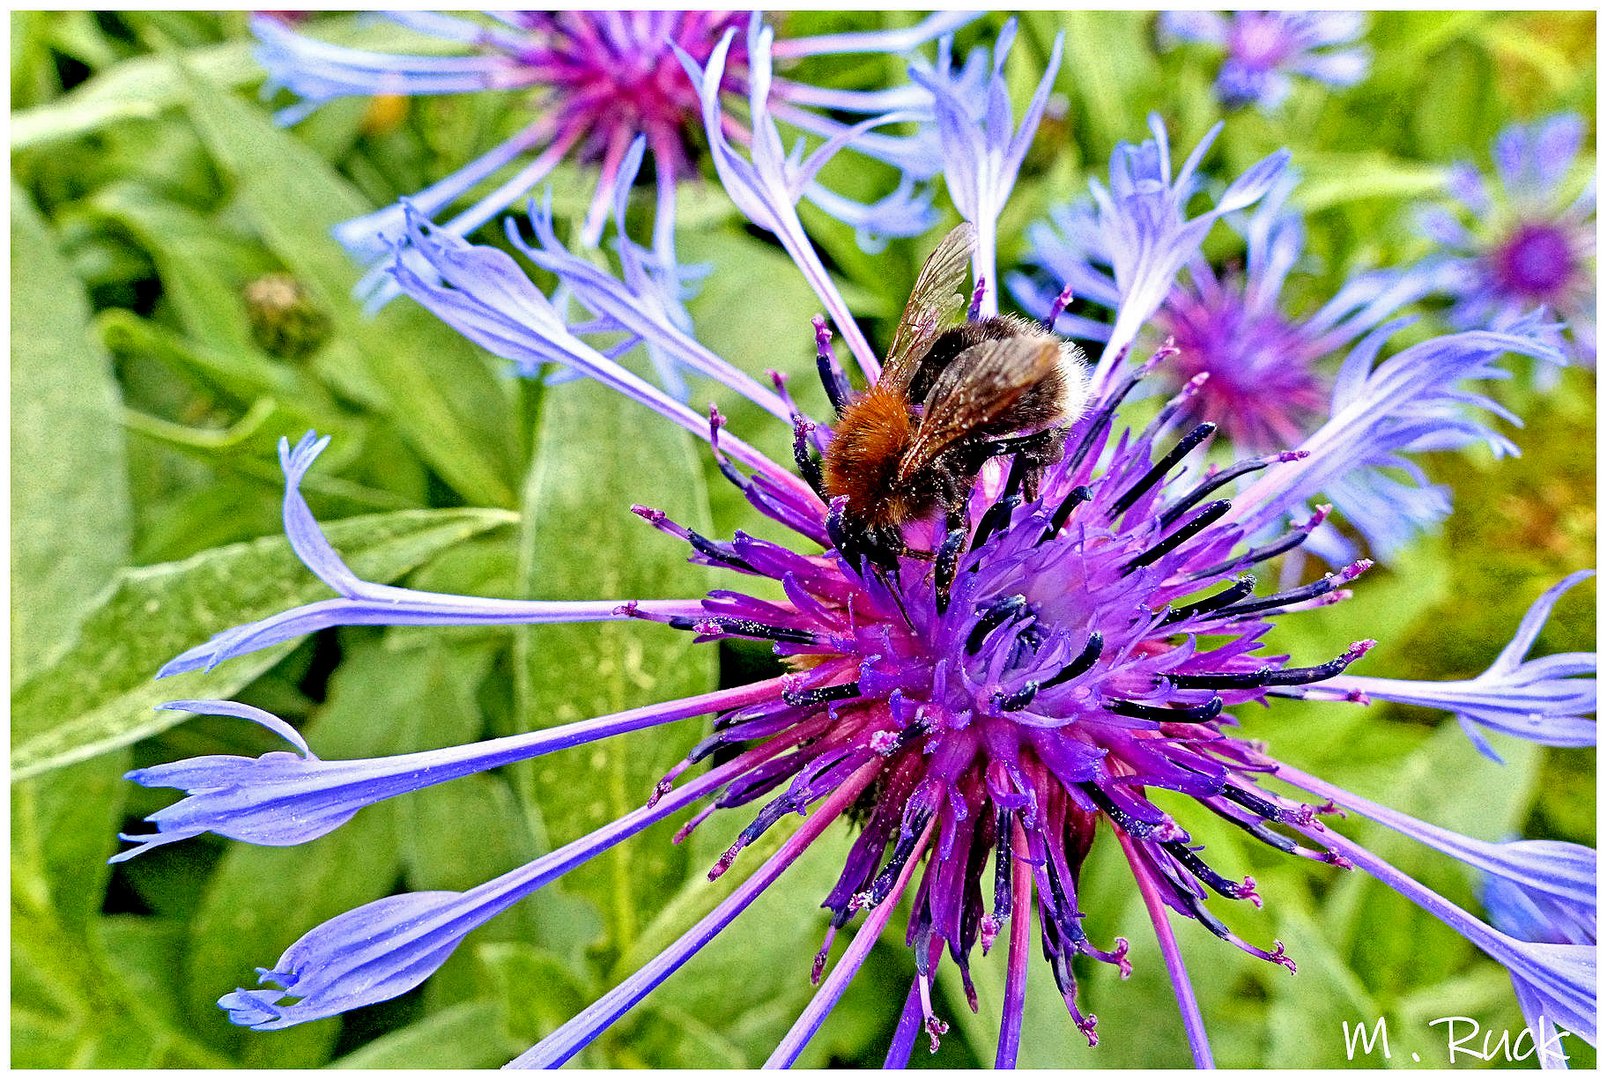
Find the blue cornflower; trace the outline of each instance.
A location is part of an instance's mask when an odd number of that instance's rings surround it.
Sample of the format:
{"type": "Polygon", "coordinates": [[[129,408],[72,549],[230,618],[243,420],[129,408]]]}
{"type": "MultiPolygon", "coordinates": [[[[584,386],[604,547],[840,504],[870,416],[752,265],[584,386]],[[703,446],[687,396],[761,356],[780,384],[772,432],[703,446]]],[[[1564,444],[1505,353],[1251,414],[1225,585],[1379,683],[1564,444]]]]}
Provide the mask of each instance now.
{"type": "Polygon", "coordinates": [[[1418,220],[1424,232],[1443,248],[1444,290],[1455,299],[1448,318],[1458,328],[1499,325],[1541,305],[1566,324],[1573,357],[1593,365],[1596,351],[1595,296],[1595,176],[1584,179],[1582,188],[1567,183],[1580,154],[1585,127],[1582,117],[1562,113],[1531,125],[1514,124],[1501,131],[1494,144],[1495,185],[1471,163],[1458,163],[1451,172],[1447,190],[1459,205],[1457,213],[1440,206],[1422,208],[1418,220]]]}
{"type": "MultiPolygon", "coordinates": [[[[1483,878],[1482,901],[1492,926],[1505,935],[1523,942],[1594,951],[1597,941],[1595,902],[1596,852],[1578,845],[1528,842],[1541,863],[1527,879],[1490,872],[1483,878]],[[1572,889],[1556,887],[1571,878],[1572,889]]],[[[1513,987],[1534,1041],[1537,1058],[1543,1068],[1565,1068],[1569,1055],[1558,1029],[1567,1023],[1544,993],[1539,993],[1525,980],[1514,974],[1513,987]]]]}
{"type": "Polygon", "coordinates": [[[1064,34],[1057,34],[1047,66],[1019,126],[1015,125],[1003,68],[1017,34],[1014,18],[1004,25],[994,46],[991,71],[984,88],[978,88],[972,75],[983,56],[980,49],[959,73],[953,69],[951,38],[940,40],[938,65],[929,71],[915,65],[910,72],[912,80],[932,92],[948,192],[957,210],[975,226],[977,234],[973,263],[982,316],[997,314],[996,235],[998,217],[1009,197],[1021,165],[1032,142],[1060,65],[1064,34]]]}
{"type": "MultiPolygon", "coordinates": [[[[1373,874],[1452,926],[1510,970],[1518,986],[1568,1029],[1594,1041],[1594,950],[1522,941],[1492,929],[1318,821],[1340,802],[1480,869],[1567,904],[1585,904],[1570,874],[1544,864],[1531,844],[1490,845],[1405,818],[1281,763],[1238,732],[1273,695],[1338,679],[1374,645],[1360,639],[1334,657],[1294,665],[1273,640],[1286,618],[1345,596],[1366,562],[1281,591],[1257,593],[1252,571],[1303,542],[1314,525],[1289,521],[1330,474],[1365,467],[1438,400],[1437,368],[1478,372],[1503,351],[1545,356],[1550,346],[1528,325],[1433,340],[1349,373],[1353,401],[1296,448],[1213,471],[1197,460],[1210,429],[1178,430],[1194,381],[1139,431],[1121,422],[1125,398],[1176,352],[1165,347],[1141,365],[1121,362],[1171,282],[1130,273],[1113,303],[1112,360],[1095,376],[1089,405],[1035,459],[1012,448],[980,466],[960,508],[960,545],[947,546],[941,512],[903,526],[910,553],[873,561],[841,550],[843,498],[827,488],[815,450],[832,454],[833,424],[805,416],[783,389],[754,394],[751,380],[707,349],[696,354],[718,387],[785,416],[795,435],[795,472],[725,433],[717,408],[704,419],[587,345],[508,254],[413,220],[406,236],[413,256],[393,265],[402,288],[475,341],[514,363],[556,363],[603,382],[706,440],[724,475],[760,514],[795,534],[795,541],[703,537],[648,506],[632,507],[647,524],[686,546],[690,560],[747,581],[766,578],[765,599],[731,587],[688,598],[556,602],[484,600],[376,586],[355,578],[325,541],[295,490],[321,444],[312,436],[286,451],[286,529],[299,556],[340,595],[227,633],[169,665],[187,671],[326,625],[644,619],[708,642],[734,638],[767,642],[792,670],[778,678],[488,743],[364,761],[322,762],[280,724],[300,753],[207,758],[139,771],[140,782],[181,787],[188,797],[156,816],[155,844],[207,830],[256,842],[295,842],[378,800],[455,776],[680,718],[714,715],[711,733],[626,816],[475,889],[389,896],[312,928],[261,975],[262,987],[229,993],[219,1002],[240,1024],[276,1029],[391,998],[425,980],[472,930],[555,878],[653,823],[690,810],[682,835],[738,807],[756,807],[708,874],[719,878],[772,826],[797,824],[771,857],[674,943],[514,1062],[552,1067],[570,1060],[696,954],[853,807],[864,822],[827,897],[829,928],[812,972],[821,987],[767,1064],[795,1062],[906,900],[915,972],[886,1063],[904,1066],[919,1036],[944,1034],[931,991],[946,970],[970,989],[970,965],[1003,940],[1006,990],[997,1065],[1015,1064],[1033,934],[1071,1017],[1092,1044],[1096,1020],[1080,1007],[1075,958],[1129,970],[1126,940],[1090,941],[1076,888],[1084,859],[1109,826],[1144,899],[1198,1064],[1210,1064],[1211,1050],[1172,926],[1174,913],[1251,955],[1293,970],[1283,946],[1242,939],[1213,910],[1223,901],[1262,902],[1253,880],[1221,874],[1191,837],[1190,816],[1223,819],[1284,854],[1373,874]],[[940,588],[928,554],[940,543],[953,554],[953,576],[940,588]],[[854,937],[827,975],[836,934],[858,922],[854,937]],[[1255,472],[1260,478],[1229,497],[1226,485],[1255,472]]],[[[740,208],[779,236],[836,321],[847,311],[795,216],[809,161],[786,157],[761,122],[747,156],[722,139],[718,89],[728,36],[698,74],[716,165],[740,208]]],[[[689,355],[689,337],[660,312],[629,321],[614,283],[566,254],[538,211],[531,254],[609,328],[689,355]]],[[[1204,232],[1152,217],[1153,233],[1184,249],[1154,252],[1133,264],[1184,266],[1204,232]]],[[[852,400],[823,318],[813,331],[828,395],[852,400]]],[[[838,322],[873,385],[882,368],[869,343],[838,322]]],[[[922,305],[914,333],[937,333],[939,313],[922,305]]],[[[238,705],[182,705],[270,722],[238,705]]]]}
{"type": "Polygon", "coordinates": [[[1321,11],[1170,11],[1161,13],[1158,25],[1161,46],[1169,49],[1182,42],[1201,42],[1221,47],[1227,51],[1214,86],[1222,103],[1230,108],[1253,104],[1267,113],[1281,105],[1293,87],[1292,76],[1302,76],[1331,86],[1346,87],[1360,82],[1368,74],[1372,52],[1364,45],[1336,48],[1357,41],[1365,30],[1366,16],[1359,12],[1321,11]]]}
{"type": "MultiPolygon", "coordinates": [[[[1102,364],[1119,361],[1108,343],[1117,326],[1064,308],[1072,295],[1102,307],[1130,306],[1180,353],[1169,375],[1176,386],[1204,377],[1190,400],[1186,417],[1218,426],[1240,454],[1262,454],[1297,444],[1326,417],[1356,407],[1355,395],[1389,338],[1408,323],[1391,317],[1441,286],[1446,272],[1432,265],[1357,273],[1312,313],[1303,317],[1288,314],[1284,284],[1305,255],[1304,219],[1287,204],[1298,180],[1289,171],[1276,171],[1272,182],[1247,186],[1248,179],[1269,166],[1266,161],[1227,189],[1238,207],[1262,196],[1240,226],[1247,244],[1243,272],[1214,270],[1198,251],[1198,241],[1213,219],[1204,214],[1186,247],[1170,239],[1182,225],[1182,207],[1195,186],[1189,165],[1178,175],[1174,206],[1163,216],[1141,202],[1073,202],[1052,209],[1050,220],[1031,227],[1030,272],[1011,274],[1010,287],[1023,306],[1074,337],[1107,343],[1102,364]],[[1124,262],[1145,259],[1155,268],[1145,289],[1124,262]]],[[[1372,433],[1370,458],[1351,474],[1329,470],[1325,487],[1313,490],[1365,538],[1372,553],[1387,559],[1450,511],[1449,491],[1430,482],[1410,455],[1482,444],[1498,456],[1517,453],[1515,445],[1500,433],[1467,417],[1469,402],[1515,424],[1517,419],[1484,397],[1465,397],[1469,380],[1507,377],[1497,367],[1447,365],[1439,383],[1421,387],[1413,426],[1397,425],[1388,441],[1372,433]]],[[[1323,527],[1313,548],[1336,565],[1356,558],[1353,546],[1332,527],[1323,527]]],[[[1532,338],[1549,332],[1531,317],[1517,331],[1532,338]]],[[[1214,129],[1190,158],[1194,164],[1219,129],[1214,129]]],[[[1154,120],[1155,145],[1164,150],[1164,130],[1154,120]]],[[[1166,182],[1164,169],[1151,179],[1152,190],[1166,182]]],[[[1545,363],[1561,359],[1548,348],[1545,363]]]]}
{"type": "Polygon", "coordinates": [[[1530,608],[1513,639],[1484,673],[1472,679],[1453,681],[1422,681],[1343,675],[1318,686],[1290,691],[1287,696],[1337,700],[1380,700],[1451,712],[1479,751],[1497,762],[1502,760],[1478,729],[1482,728],[1546,746],[1581,747],[1596,746],[1596,654],[1583,652],[1549,655],[1535,660],[1525,660],[1558,598],[1569,589],[1594,575],[1594,571],[1578,571],[1545,592],[1530,608]]]}
{"type": "Polygon", "coordinates": [[[1419,883],[1359,845],[1328,830],[1319,836],[1330,848],[1450,926],[1508,970],[1543,1067],[1563,1066],[1558,1029],[1596,1045],[1596,852],[1580,845],[1553,841],[1486,842],[1469,838],[1415,819],[1284,766],[1279,777],[1320,797],[1340,800],[1345,807],[1455,859],[1481,873],[1492,926],[1419,883]]]}
{"type": "MultiPolygon", "coordinates": [[[[387,12],[386,17],[442,43],[472,50],[466,55],[375,53],[323,42],[264,14],[252,18],[259,61],[269,73],[265,92],[287,89],[302,100],[279,113],[280,122],[295,123],[332,99],[349,96],[466,94],[487,91],[523,91],[531,95],[530,124],[483,156],[411,197],[413,209],[432,220],[475,192],[470,203],[442,226],[464,236],[516,203],[567,157],[598,164],[599,180],[581,231],[583,243],[594,247],[604,229],[610,197],[634,141],[643,137],[653,156],[657,193],[655,251],[668,260],[677,181],[694,173],[693,135],[701,119],[698,90],[685,79],[678,55],[705,62],[726,32],[759,22],[758,13],[645,11],[492,11],[474,19],[434,12],[387,12]]],[[[837,90],[768,76],[769,56],[758,62],[746,53],[751,35],[738,37],[719,92],[744,98],[756,82],[749,66],[763,62],[774,114],[803,132],[837,138],[850,127],[833,114],[868,115],[896,112],[930,120],[931,97],[915,86],[882,91],[837,90]]],[[[902,171],[898,196],[873,205],[858,203],[811,181],[803,193],[821,209],[855,226],[868,244],[881,236],[918,234],[932,223],[910,188],[939,168],[928,138],[883,136],[858,141],[855,149],[902,171]]],[[[972,13],[944,12],[907,29],[791,38],[773,44],[774,56],[784,61],[822,54],[907,53],[975,17],[972,13]]],[[[358,288],[379,303],[395,295],[382,264],[403,232],[403,209],[394,205],[338,225],[335,235],[354,257],[375,267],[358,288]]],[[[745,138],[741,120],[729,117],[727,132],[745,138]]]]}

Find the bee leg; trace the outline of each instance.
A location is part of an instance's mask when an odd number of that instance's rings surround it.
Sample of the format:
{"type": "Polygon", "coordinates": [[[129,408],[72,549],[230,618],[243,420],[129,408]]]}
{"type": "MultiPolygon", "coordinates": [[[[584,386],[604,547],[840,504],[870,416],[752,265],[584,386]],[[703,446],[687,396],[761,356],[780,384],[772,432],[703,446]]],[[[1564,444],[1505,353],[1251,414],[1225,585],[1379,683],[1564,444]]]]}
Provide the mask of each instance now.
{"type": "Polygon", "coordinates": [[[957,572],[958,563],[966,542],[968,530],[964,505],[951,506],[947,519],[948,531],[935,556],[934,572],[937,610],[940,614],[946,611],[950,600],[950,590],[957,572]]]}
{"type": "Polygon", "coordinates": [[[851,531],[844,517],[846,506],[846,499],[835,499],[830,502],[825,524],[828,538],[839,553],[849,564],[857,575],[863,573],[865,558],[864,546],[857,532],[851,531]]]}
{"type": "Polygon", "coordinates": [[[1065,426],[1056,426],[1026,435],[1005,437],[989,441],[982,447],[984,459],[1014,454],[1024,456],[1036,462],[1044,459],[1045,454],[1058,446],[1066,431],[1065,426]]]}
{"type": "Polygon", "coordinates": [[[1065,426],[1057,426],[1027,435],[996,439],[982,446],[983,459],[1014,454],[1015,460],[1010,479],[1023,485],[1028,499],[1036,498],[1037,482],[1042,473],[1060,456],[1066,430],[1065,426]]]}

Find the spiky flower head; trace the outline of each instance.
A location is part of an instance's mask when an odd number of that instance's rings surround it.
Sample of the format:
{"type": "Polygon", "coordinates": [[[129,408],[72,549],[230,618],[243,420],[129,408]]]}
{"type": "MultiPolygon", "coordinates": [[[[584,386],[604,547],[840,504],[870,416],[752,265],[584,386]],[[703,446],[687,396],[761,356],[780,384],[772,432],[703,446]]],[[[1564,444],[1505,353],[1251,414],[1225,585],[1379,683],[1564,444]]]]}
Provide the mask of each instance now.
{"type": "MultiPolygon", "coordinates": [[[[953,977],[969,992],[971,968],[997,947],[1007,971],[997,1064],[1016,1063],[1034,922],[1048,973],[1090,1044],[1098,1031],[1077,990],[1077,957],[1128,970],[1125,940],[1093,941],[1085,929],[1078,875],[1093,844],[1115,843],[1126,860],[1161,947],[1197,1063],[1210,1064],[1210,1046],[1173,931],[1174,914],[1258,958],[1294,970],[1281,944],[1241,939],[1220,916],[1222,904],[1262,902],[1256,886],[1197,845],[1196,821],[1223,821],[1290,857],[1371,873],[1466,935],[1567,1029],[1594,1040],[1593,949],[1522,941],[1488,927],[1322,821],[1340,804],[1557,902],[1585,904],[1576,875],[1545,872],[1528,846],[1482,844],[1395,813],[1282,763],[1240,732],[1264,703],[1333,683],[1373,645],[1360,639],[1335,656],[1287,656],[1275,644],[1281,622],[1345,596],[1365,562],[1290,588],[1259,589],[1254,573],[1305,540],[1323,516],[1296,513],[1313,491],[1370,462],[1452,398],[1466,407],[1478,400],[1455,388],[1505,352],[1546,353],[1534,325],[1435,339],[1354,371],[1345,407],[1300,446],[1217,469],[1200,464],[1212,425],[1179,422],[1204,380],[1192,378],[1152,422],[1134,431],[1121,418],[1134,387],[1176,358],[1172,347],[1130,362],[1131,337],[1113,333],[1089,403],[1056,432],[1046,464],[1005,440],[964,491],[952,531],[940,512],[904,526],[906,553],[889,561],[844,553],[842,503],[821,494],[819,454],[832,455],[834,418],[810,417],[778,376],[773,394],[748,395],[751,380],[710,352],[704,371],[773,413],[779,401],[795,435],[793,467],[782,467],[727,431],[718,408],[699,416],[597,351],[565,324],[511,256],[413,221],[407,242],[432,275],[396,270],[407,292],[467,335],[513,361],[560,364],[602,381],[704,439],[724,476],[791,541],[704,536],[645,504],[631,509],[695,562],[729,575],[728,586],[695,598],[510,601],[417,592],[359,580],[326,541],[297,489],[323,445],[312,436],[284,449],[286,530],[299,556],[340,596],[231,631],[176,659],[166,671],[194,670],[326,625],[647,620],[707,642],[741,638],[770,644],[785,673],[751,684],[480,744],[365,761],[322,761],[276,718],[229,703],[180,703],[261,722],[293,739],[300,753],[185,761],[133,774],[142,783],[183,788],[188,797],[157,815],[149,845],[212,831],[259,843],[297,843],[330,830],[370,803],[461,775],[692,716],[714,716],[710,734],[628,815],[477,888],[390,896],[313,928],[262,974],[263,985],[221,999],[234,1022],[274,1030],[403,994],[438,968],[470,931],[562,874],[656,822],[690,811],[681,832],[742,822],[708,876],[729,874],[762,835],[804,817],[769,858],[680,938],[514,1063],[552,1067],[570,1060],[713,939],[838,820],[861,823],[835,885],[821,900],[830,922],[811,972],[821,987],[768,1061],[795,1062],[905,901],[915,973],[886,1062],[901,1067],[923,1033],[934,1041],[947,1029],[934,1004],[933,982],[953,977]],[[835,936],[857,923],[835,964],[835,936]]],[[[716,154],[744,209],[787,225],[795,177],[758,141],[748,159],[726,146],[716,154]]],[[[1180,266],[1203,232],[1148,214],[1148,259],[1131,257],[1115,325],[1136,325],[1125,304],[1154,305],[1153,265],[1180,266]]],[[[822,318],[813,334],[828,398],[853,396],[822,318]]],[[[830,311],[841,306],[800,228],[784,238],[830,311]]],[[[583,275],[537,224],[543,266],[578,287],[583,275]]],[[[631,332],[685,350],[684,333],[648,311],[631,332]]],[[[589,281],[594,304],[612,311],[623,289],[589,281]]],[[[1112,200],[1152,198],[1153,190],[1114,179],[1112,200]]],[[[850,337],[850,349],[873,383],[881,365],[850,337]]],[[[1252,202],[1275,177],[1262,176],[1238,190],[1252,202]]],[[[705,71],[705,106],[719,91],[705,71]]]]}
{"type": "MultiPolygon", "coordinates": [[[[757,12],[643,11],[489,11],[475,18],[428,11],[386,12],[386,18],[456,54],[377,52],[330,44],[266,14],[252,18],[259,61],[269,72],[266,94],[285,88],[302,100],[278,113],[282,123],[296,123],[330,100],[350,96],[424,96],[506,91],[526,94],[530,120],[516,134],[484,155],[411,197],[415,211],[434,219],[473,193],[472,202],[441,224],[465,236],[520,200],[566,159],[597,166],[599,178],[581,232],[587,246],[598,243],[626,154],[642,138],[652,155],[658,192],[655,246],[663,260],[673,262],[670,240],[677,181],[693,173],[702,123],[699,89],[686,78],[679,57],[705,64],[722,36],[737,29],[719,89],[739,101],[748,94],[754,75],[748,47],[761,22],[757,12]]],[[[896,191],[878,204],[862,204],[813,182],[805,194],[825,211],[856,227],[868,245],[879,237],[925,231],[932,218],[912,185],[940,168],[927,136],[856,138],[856,149],[897,169],[903,178],[896,191]]],[[[768,75],[769,53],[763,62],[777,114],[799,131],[832,138],[851,128],[840,116],[881,116],[930,122],[931,96],[914,86],[884,91],[837,90],[768,75]]],[[[774,44],[773,55],[784,62],[825,54],[907,53],[975,17],[972,13],[938,13],[908,29],[786,38],[774,44]]],[[[403,232],[403,208],[394,205],[338,225],[336,237],[364,264],[382,264],[403,232]]],[[[380,265],[359,286],[376,303],[395,296],[395,288],[380,265]]],[[[733,115],[728,130],[740,133],[743,123],[733,115]]]]}

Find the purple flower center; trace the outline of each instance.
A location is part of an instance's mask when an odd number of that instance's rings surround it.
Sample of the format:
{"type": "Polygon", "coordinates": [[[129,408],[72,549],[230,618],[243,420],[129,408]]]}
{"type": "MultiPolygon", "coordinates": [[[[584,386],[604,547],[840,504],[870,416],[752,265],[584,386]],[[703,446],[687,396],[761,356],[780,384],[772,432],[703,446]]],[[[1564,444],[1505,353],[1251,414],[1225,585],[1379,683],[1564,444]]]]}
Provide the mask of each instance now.
{"type": "Polygon", "coordinates": [[[1238,448],[1262,452],[1298,445],[1324,404],[1324,390],[1310,366],[1314,349],[1308,337],[1274,310],[1256,310],[1247,305],[1241,289],[1216,285],[1203,296],[1175,289],[1157,317],[1164,331],[1172,337],[1179,352],[1173,371],[1180,384],[1203,374],[1209,376],[1188,405],[1187,418],[1214,421],[1238,448]]]}
{"type": "MultiPolygon", "coordinates": [[[[676,54],[677,47],[703,65],[727,30],[740,28],[748,17],[745,13],[650,11],[581,11],[535,12],[523,12],[524,25],[545,37],[541,44],[524,52],[519,61],[539,74],[539,82],[550,90],[555,112],[562,118],[560,131],[586,137],[585,152],[591,156],[621,153],[632,137],[645,132],[655,153],[673,154],[676,165],[682,165],[687,131],[700,125],[700,101],[676,54]]],[[[739,85],[746,72],[746,36],[736,34],[726,68],[726,83],[739,85]]]]}
{"type": "MultiPolygon", "coordinates": [[[[1116,829],[1136,875],[1172,907],[1250,954],[1293,969],[1280,944],[1264,949],[1239,938],[1205,904],[1207,894],[1259,904],[1253,880],[1222,874],[1203,857],[1186,826],[1151,800],[1150,791],[1167,788],[1286,853],[1341,864],[1331,853],[1301,846],[1271,826],[1311,827],[1321,809],[1279,797],[1258,782],[1273,765],[1258,748],[1231,736],[1231,707],[1265,701],[1269,688],[1319,683],[1340,673],[1373,644],[1361,641],[1329,662],[1300,668],[1265,653],[1262,638],[1276,613],[1340,600],[1365,562],[1296,589],[1257,596],[1250,568],[1305,541],[1321,514],[1270,543],[1246,550],[1222,492],[1240,476],[1302,455],[1276,454],[1180,479],[1178,469],[1212,438],[1213,424],[1183,425],[1204,380],[1190,380],[1150,427],[1138,433],[1113,430],[1114,409],[1139,380],[1135,374],[1066,432],[1057,458],[1045,467],[1020,453],[982,466],[959,527],[937,517],[904,526],[907,555],[879,560],[846,553],[839,515],[847,499],[811,501],[760,477],[726,472],[757,508],[829,547],[817,556],[739,533],[729,543],[698,536],[644,507],[637,514],[693,545],[693,561],[779,582],[786,604],[722,588],[704,600],[704,616],[673,615],[664,620],[705,640],[734,636],[768,641],[793,672],[780,700],[725,714],[681,769],[721,749],[767,739],[788,749],[730,784],[719,806],[768,800],[710,873],[717,877],[765,830],[871,768],[876,778],[858,800],[862,826],[837,885],[824,900],[835,932],[862,910],[896,902],[909,868],[920,865],[908,935],[923,986],[946,948],[969,994],[972,946],[988,950],[1009,920],[1035,917],[1054,979],[1077,1026],[1094,1042],[1094,1019],[1080,1011],[1071,960],[1079,955],[1127,969],[1125,941],[1097,947],[1083,929],[1075,882],[1102,820],[1116,829]]],[[[820,476],[811,441],[830,447],[834,432],[798,417],[795,449],[804,478],[820,476]]],[[[1012,930],[1011,965],[1024,964],[1025,937],[1012,930]]],[[[943,1030],[922,997],[927,1031],[943,1030]]]]}
{"type": "Polygon", "coordinates": [[[1568,284],[1576,267],[1576,260],[1568,236],[1557,226],[1547,223],[1526,223],[1519,226],[1497,247],[1492,256],[1495,276],[1504,290],[1526,298],[1543,300],[1554,296],[1568,284]]]}
{"type": "Polygon", "coordinates": [[[1229,54],[1245,67],[1260,72],[1271,71],[1290,55],[1294,45],[1289,29],[1279,14],[1263,12],[1241,12],[1233,23],[1229,43],[1229,54]]]}

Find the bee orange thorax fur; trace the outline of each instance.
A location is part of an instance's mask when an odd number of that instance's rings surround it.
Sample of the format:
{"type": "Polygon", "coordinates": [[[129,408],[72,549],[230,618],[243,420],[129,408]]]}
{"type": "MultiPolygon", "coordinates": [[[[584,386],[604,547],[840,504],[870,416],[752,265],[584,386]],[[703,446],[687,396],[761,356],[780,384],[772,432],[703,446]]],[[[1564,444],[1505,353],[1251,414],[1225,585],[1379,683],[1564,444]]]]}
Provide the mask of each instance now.
{"type": "Polygon", "coordinates": [[[849,510],[871,525],[897,525],[916,515],[923,508],[910,505],[907,495],[891,494],[901,490],[896,482],[900,463],[912,442],[917,421],[910,411],[906,396],[875,385],[848,405],[837,422],[823,469],[824,486],[829,497],[847,497],[849,510]]]}

